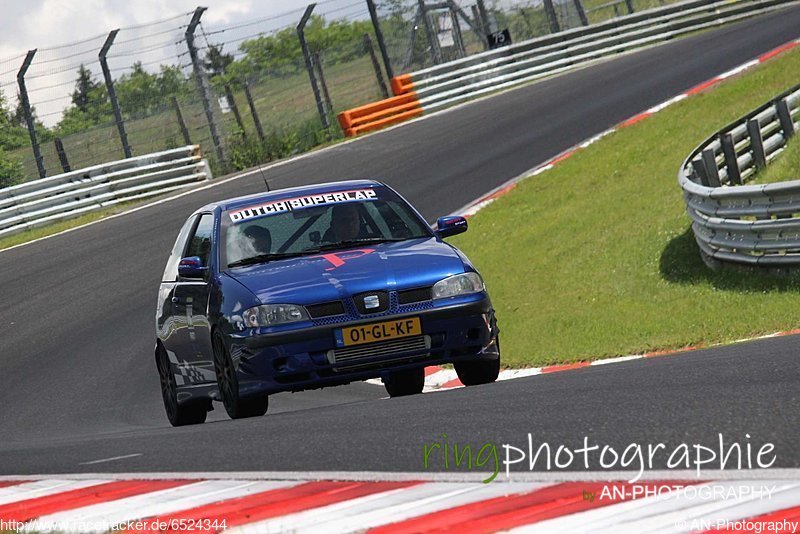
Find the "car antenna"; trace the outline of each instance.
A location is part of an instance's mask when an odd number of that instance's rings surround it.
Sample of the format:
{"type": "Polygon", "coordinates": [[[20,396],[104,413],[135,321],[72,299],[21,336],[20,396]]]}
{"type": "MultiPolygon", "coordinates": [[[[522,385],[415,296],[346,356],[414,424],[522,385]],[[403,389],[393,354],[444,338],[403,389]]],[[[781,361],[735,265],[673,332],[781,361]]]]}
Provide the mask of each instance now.
{"type": "Polygon", "coordinates": [[[267,192],[270,192],[271,190],[269,183],[266,177],[263,172],[262,168],[259,164],[258,170],[261,175],[266,187],[267,192]]]}

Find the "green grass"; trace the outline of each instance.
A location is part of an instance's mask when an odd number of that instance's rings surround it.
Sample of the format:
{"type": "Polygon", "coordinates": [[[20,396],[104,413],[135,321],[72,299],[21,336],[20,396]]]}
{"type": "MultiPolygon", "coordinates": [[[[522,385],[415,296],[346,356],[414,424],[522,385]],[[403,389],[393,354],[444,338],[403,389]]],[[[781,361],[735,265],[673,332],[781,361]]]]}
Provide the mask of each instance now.
{"type": "Polygon", "coordinates": [[[678,167],[695,146],[718,129],[796,83],[796,73],[800,66],[800,52],[790,52],[714,89],[689,98],[629,128],[623,129],[580,151],[547,172],[522,182],[509,194],[497,200],[472,218],[470,231],[452,241],[467,253],[484,275],[496,306],[502,332],[505,364],[512,367],[567,362],[732,341],[744,337],[796,328],[800,322],[797,307],[800,279],[797,275],[781,276],[729,269],[714,273],[703,265],[693,238],[677,178],[678,167]]]}
{"type": "Polygon", "coordinates": [[[752,183],[763,184],[800,179],[800,140],[795,136],[787,142],[786,146],[779,156],[769,165],[754,176],[752,183]]]}

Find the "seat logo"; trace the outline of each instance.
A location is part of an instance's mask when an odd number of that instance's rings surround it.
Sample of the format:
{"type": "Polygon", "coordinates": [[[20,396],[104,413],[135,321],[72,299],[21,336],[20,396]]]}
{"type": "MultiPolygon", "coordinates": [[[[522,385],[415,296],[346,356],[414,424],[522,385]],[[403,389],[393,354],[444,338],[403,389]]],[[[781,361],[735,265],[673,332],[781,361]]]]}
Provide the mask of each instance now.
{"type": "Polygon", "coordinates": [[[366,309],[371,309],[378,308],[380,305],[379,297],[376,295],[371,295],[364,297],[363,301],[366,309]]]}

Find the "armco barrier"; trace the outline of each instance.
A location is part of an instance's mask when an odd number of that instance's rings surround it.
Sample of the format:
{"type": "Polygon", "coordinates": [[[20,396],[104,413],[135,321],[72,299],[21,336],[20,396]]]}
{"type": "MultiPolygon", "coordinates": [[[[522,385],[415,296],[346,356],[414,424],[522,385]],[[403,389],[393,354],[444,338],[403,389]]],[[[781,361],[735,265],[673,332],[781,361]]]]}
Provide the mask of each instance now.
{"type": "Polygon", "coordinates": [[[202,158],[198,144],[180,148],[103,164],[21,184],[0,190],[0,238],[55,222],[75,217],[120,203],[161,194],[186,187],[197,181],[211,179],[211,172],[206,161],[202,158]]]}
{"type": "Polygon", "coordinates": [[[766,184],[743,185],[782,151],[787,139],[793,136],[798,127],[796,119],[800,111],[800,84],[716,133],[694,150],[684,162],[678,174],[678,179],[684,195],[694,234],[704,260],[712,269],[721,266],[721,262],[774,267],[800,266],[800,180],[766,184]]]}
{"type": "Polygon", "coordinates": [[[396,77],[391,82],[395,97],[343,112],[340,116],[340,123],[348,136],[379,129],[414,116],[475,97],[562,72],[612,55],[658,43],[688,33],[741,20],[748,17],[769,12],[798,2],[798,0],[691,0],[622,17],[604,23],[570,30],[518,43],[396,77]],[[413,108],[396,106],[396,97],[406,95],[415,100],[413,108]],[[357,127],[353,127],[352,112],[358,112],[359,121],[357,127]],[[415,113],[406,115],[412,108],[415,113]]]}

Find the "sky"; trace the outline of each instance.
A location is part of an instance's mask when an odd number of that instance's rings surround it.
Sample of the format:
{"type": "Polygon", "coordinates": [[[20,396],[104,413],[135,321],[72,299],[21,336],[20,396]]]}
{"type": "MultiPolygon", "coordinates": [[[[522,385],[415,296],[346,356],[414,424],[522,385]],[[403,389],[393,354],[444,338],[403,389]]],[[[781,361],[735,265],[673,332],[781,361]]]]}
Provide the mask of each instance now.
{"type": "MultiPolygon", "coordinates": [[[[201,18],[203,30],[209,34],[208,41],[213,44],[233,40],[223,51],[237,53],[238,41],[272,29],[296,24],[310,0],[4,0],[0,1],[0,90],[12,105],[16,102],[17,87],[16,74],[28,49],[38,49],[26,78],[31,101],[39,118],[49,127],[59,121],[63,110],[69,104],[78,65],[86,64],[99,82],[103,79],[97,58],[97,52],[111,29],[122,28],[109,55],[109,62],[114,78],[126,72],[135,60],[142,61],[148,71],[157,71],[160,64],[186,64],[185,43],[179,43],[190,14],[199,4],[208,8],[201,18]],[[239,25],[245,25],[243,29],[213,32],[239,25]]],[[[366,16],[366,0],[317,0],[316,14],[331,12],[333,18],[366,16]]]]}

